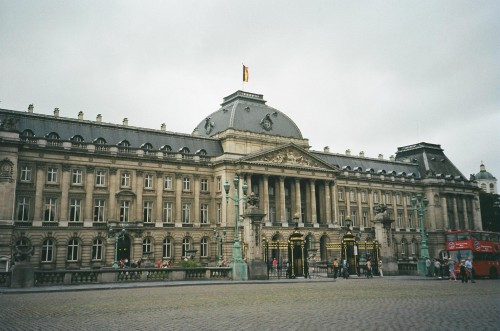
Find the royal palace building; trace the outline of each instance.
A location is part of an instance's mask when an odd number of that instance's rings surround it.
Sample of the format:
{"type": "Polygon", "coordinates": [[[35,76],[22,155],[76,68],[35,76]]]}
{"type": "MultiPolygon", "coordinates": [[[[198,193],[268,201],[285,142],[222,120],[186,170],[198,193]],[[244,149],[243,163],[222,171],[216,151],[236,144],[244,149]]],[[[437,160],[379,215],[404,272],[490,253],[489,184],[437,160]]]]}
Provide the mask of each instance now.
{"type": "MultiPolygon", "coordinates": [[[[126,118],[121,125],[104,123],[100,114],[95,120],[85,119],[81,111],[76,118],[60,117],[57,107],[52,115],[36,114],[31,104],[27,112],[0,109],[0,258],[10,263],[15,245],[32,245],[31,262],[35,268],[50,269],[110,267],[115,259],[115,248],[119,259],[156,261],[162,259],[177,263],[190,254],[201,264],[214,265],[220,256],[230,259],[235,230],[235,205],[226,199],[224,185],[227,180],[233,189],[233,179],[238,175],[240,196],[244,197],[243,186],[259,198],[258,206],[265,213],[261,239],[266,242],[286,241],[297,223],[309,246],[321,261],[331,260],[336,253],[328,247],[340,241],[348,218],[357,241],[368,242],[376,239],[373,225],[375,205],[385,204],[392,223],[391,241],[396,259],[402,263],[413,263],[420,253],[419,221],[411,203],[411,197],[420,192],[429,201],[424,224],[431,256],[436,256],[445,246],[444,232],[451,229],[481,229],[477,183],[466,179],[436,144],[422,143],[397,148],[395,156],[388,159],[366,157],[362,151],[359,155],[331,153],[327,147],[322,151],[313,151],[295,123],[284,113],[267,105],[262,95],[238,91],[224,98],[220,108],[201,121],[190,135],[165,131],[165,124],[158,130],[129,126],[126,118]],[[122,228],[117,246],[110,233],[122,228]]],[[[239,214],[246,212],[243,202],[239,214]]]]}

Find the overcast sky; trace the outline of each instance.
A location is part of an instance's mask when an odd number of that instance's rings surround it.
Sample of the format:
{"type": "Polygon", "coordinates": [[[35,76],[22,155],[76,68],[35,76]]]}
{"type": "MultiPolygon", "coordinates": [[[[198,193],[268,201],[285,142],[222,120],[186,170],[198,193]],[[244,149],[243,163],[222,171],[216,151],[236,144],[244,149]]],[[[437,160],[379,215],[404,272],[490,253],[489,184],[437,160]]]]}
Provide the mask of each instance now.
{"type": "Polygon", "coordinates": [[[364,150],[367,157],[377,157],[380,152],[386,159],[400,147],[423,141],[441,145],[447,155],[465,176],[478,172],[481,160],[500,181],[500,1],[185,1],[0,1],[0,108],[25,111],[32,102],[37,113],[52,114],[54,107],[60,107],[61,116],[76,118],[78,111],[84,111],[85,119],[94,120],[97,114],[103,114],[103,121],[119,124],[127,116],[130,125],[158,129],[164,121],[169,131],[191,133],[197,124],[218,108],[224,97],[242,88],[242,62],[249,67],[250,81],[244,87],[246,91],[263,94],[269,105],[280,110],[293,119],[316,151],[328,145],[332,152],[343,153],[349,148],[354,155],[364,150]]]}

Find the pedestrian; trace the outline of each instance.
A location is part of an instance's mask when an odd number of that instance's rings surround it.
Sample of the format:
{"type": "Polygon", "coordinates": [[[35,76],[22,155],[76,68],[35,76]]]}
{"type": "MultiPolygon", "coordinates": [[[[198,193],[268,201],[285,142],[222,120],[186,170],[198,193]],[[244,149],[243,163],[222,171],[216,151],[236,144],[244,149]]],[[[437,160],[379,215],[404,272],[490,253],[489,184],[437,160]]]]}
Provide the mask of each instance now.
{"type": "Polygon", "coordinates": [[[475,281],[473,275],[473,271],[472,264],[470,256],[466,259],[464,266],[465,264],[465,267],[468,279],[472,280],[471,281],[471,283],[475,283],[475,281]]]}
{"type": "Polygon", "coordinates": [[[366,274],[367,278],[373,278],[372,273],[372,268],[371,259],[368,259],[366,263],[366,274]]]}
{"type": "Polygon", "coordinates": [[[160,258],[157,262],[157,268],[162,268],[163,263],[161,259],[160,258]]]}
{"type": "Polygon", "coordinates": [[[275,257],[272,262],[273,272],[277,272],[277,260],[275,257]]]}
{"type": "Polygon", "coordinates": [[[431,277],[432,276],[431,273],[431,261],[429,257],[427,257],[425,264],[426,262],[427,276],[427,277],[431,277]]]}
{"type": "Polygon", "coordinates": [[[435,276],[439,278],[439,279],[443,278],[440,276],[441,263],[438,261],[440,260],[436,258],[434,262],[434,272],[435,276]]]}
{"type": "Polygon", "coordinates": [[[346,259],[344,259],[342,263],[342,274],[344,279],[348,279],[349,277],[348,267],[349,265],[346,259]]]}
{"type": "Polygon", "coordinates": [[[339,266],[337,258],[334,258],[333,265],[334,279],[338,278],[337,277],[337,273],[338,273],[339,266]]]}
{"type": "Polygon", "coordinates": [[[383,268],[382,270],[383,264],[382,259],[379,259],[378,264],[379,273],[380,277],[383,277],[383,268]]]}
{"type": "Polygon", "coordinates": [[[468,278],[466,272],[465,264],[465,260],[461,260],[460,263],[459,267],[460,269],[460,274],[461,282],[464,283],[468,283],[468,278]]]}
{"type": "Polygon", "coordinates": [[[124,268],[124,263],[123,259],[120,259],[118,265],[119,263],[119,268],[124,268]]]}
{"type": "Polygon", "coordinates": [[[453,278],[455,282],[456,280],[456,276],[454,270],[454,262],[451,258],[448,262],[449,278],[450,282],[452,279],[453,278]]]}

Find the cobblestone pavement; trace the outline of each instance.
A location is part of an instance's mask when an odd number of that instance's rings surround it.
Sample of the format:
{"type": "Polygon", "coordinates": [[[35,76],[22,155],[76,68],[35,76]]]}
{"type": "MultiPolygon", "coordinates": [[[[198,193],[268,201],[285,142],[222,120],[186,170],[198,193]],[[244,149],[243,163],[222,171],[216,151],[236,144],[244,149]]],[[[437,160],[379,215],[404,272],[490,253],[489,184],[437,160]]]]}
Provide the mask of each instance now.
{"type": "Polygon", "coordinates": [[[117,289],[70,292],[57,292],[14,294],[0,293],[0,330],[223,330],[330,330],[346,328],[357,330],[402,330],[406,329],[433,330],[500,330],[500,282],[495,280],[481,280],[474,284],[466,284],[445,280],[441,281],[392,279],[391,278],[357,279],[330,281],[307,281],[292,283],[272,283],[230,284],[117,289]]]}

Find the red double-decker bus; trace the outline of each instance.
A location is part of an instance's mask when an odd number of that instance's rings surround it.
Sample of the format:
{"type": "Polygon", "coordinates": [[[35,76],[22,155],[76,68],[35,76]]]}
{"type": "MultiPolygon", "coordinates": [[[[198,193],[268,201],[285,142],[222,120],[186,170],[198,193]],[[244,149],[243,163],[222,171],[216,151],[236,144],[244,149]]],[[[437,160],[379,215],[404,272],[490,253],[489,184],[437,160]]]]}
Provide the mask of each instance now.
{"type": "Polygon", "coordinates": [[[496,279],[500,273],[500,233],[469,230],[459,230],[457,231],[451,231],[446,233],[446,253],[447,257],[455,262],[455,273],[459,274],[459,262],[468,258],[472,258],[473,272],[474,277],[484,277],[488,276],[496,279]]]}

